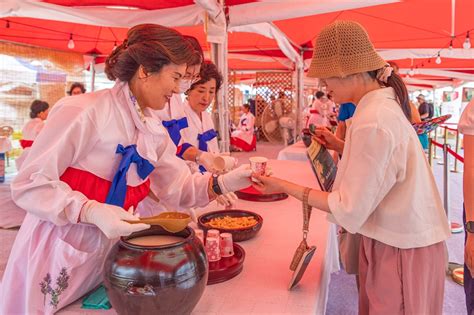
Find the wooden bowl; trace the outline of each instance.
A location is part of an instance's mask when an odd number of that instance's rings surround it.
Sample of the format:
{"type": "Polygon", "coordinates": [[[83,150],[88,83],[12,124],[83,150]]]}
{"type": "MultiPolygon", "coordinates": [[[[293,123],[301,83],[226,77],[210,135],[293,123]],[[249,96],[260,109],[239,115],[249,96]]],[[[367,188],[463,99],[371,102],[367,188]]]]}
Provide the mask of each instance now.
{"type": "Polygon", "coordinates": [[[244,210],[221,210],[219,211],[215,211],[203,214],[198,219],[198,225],[201,229],[207,233],[207,230],[211,229],[215,229],[220,231],[220,233],[231,233],[234,242],[238,242],[247,240],[255,237],[261,228],[263,223],[263,219],[260,215],[250,211],[244,210]],[[229,229],[225,228],[215,228],[211,227],[206,224],[208,222],[212,219],[225,216],[236,217],[241,217],[252,216],[256,219],[257,223],[254,225],[249,227],[229,229]]]}

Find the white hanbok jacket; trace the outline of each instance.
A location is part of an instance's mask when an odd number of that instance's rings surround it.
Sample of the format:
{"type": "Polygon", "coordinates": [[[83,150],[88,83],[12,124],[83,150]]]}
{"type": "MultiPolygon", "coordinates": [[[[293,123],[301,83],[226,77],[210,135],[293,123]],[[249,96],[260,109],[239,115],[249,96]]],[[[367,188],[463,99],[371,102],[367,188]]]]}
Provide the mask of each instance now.
{"type": "MultiPolygon", "coordinates": [[[[205,151],[213,153],[219,153],[219,149],[217,135],[211,115],[207,112],[202,112],[200,117],[190,106],[187,101],[184,101],[184,108],[185,114],[188,120],[188,128],[184,129],[183,132],[184,141],[192,145],[202,151],[205,151]],[[210,135],[209,138],[213,137],[208,141],[204,141],[201,137],[204,135],[210,135]],[[212,137],[213,133],[217,136],[212,137]]],[[[193,172],[198,171],[199,165],[194,162],[186,161],[193,172]]]]}
{"type": "Polygon", "coordinates": [[[238,126],[236,130],[232,132],[231,136],[234,137],[239,138],[249,144],[251,144],[253,139],[254,134],[255,116],[250,112],[248,113],[243,113],[240,118],[238,126]]]}
{"type": "Polygon", "coordinates": [[[188,127],[188,122],[184,108],[184,102],[180,94],[173,94],[169,103],[165,105],[165,109],[155,111],[151,111],[151,116],[161,121],[164,125],[165,129],[169,130],[174,123],[178,124],[178,128],[180,136],[179,139],[170,135],[172,139],[176,146],[182,145],[184,141],[182,137],[183,130],[188,127]]]}
{"type": "Polygon", "coordinates": [[[45,123],[42,119],[38,118],[33,118],[25,124],[22,130],[22,139],[20,142],[23,148],[23,152],[15,161],[17,169],[19,170],[29,151],[31,146],[30,142],[34,141],[43,128],[45,123]]]}
{"type": "Polygon", "coordinates": [[[176,148],[158,120],[149,118],[149,112],[141,117],[131,101],[127,83],[119,82],[113,88],[60,100],[49,116],[48,123],[37,138],[22,168],[12,184],[12,195],[15,202],[28,212],[15,241],[6,268],[0,290],[0,314],[29,314],[52,313],[76,300],[95,287],[102,281],[102,266],[108,251],[116,241],[108,239],[95,225],[78,223],[82,206],[88,199],[82,192],[74,190],[59,178],[71,168],[84,173],[88,172],[100,180],[112,181],[122,156],[115,153],[118,144],[125,146],[136,144],[138,153],[156,168],[146,179],[139,178],[135,162],[131,165],[126,177],[128,187],[140,186],[149,180],[151,187],[158,197],[178,209],[205,205],[209,202],[208,191],[209,175],[191,174],[183,161],[175,156],[176,148]],[[67,288],[55,292],[61,292],[56,302],[46,288],[49,284],[53,290],[59,289],[55,281],[59,279],[67,280],[67,288]]]}

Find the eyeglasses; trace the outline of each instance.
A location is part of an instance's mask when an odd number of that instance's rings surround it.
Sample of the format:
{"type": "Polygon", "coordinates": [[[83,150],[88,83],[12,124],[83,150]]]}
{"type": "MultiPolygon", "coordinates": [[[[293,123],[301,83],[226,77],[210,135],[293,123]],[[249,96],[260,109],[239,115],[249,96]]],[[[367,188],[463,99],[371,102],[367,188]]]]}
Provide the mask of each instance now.
{"type": "Polygon", "coordinates": [[[191,81],[191,84],[193,84],[197,82],[201,79],[200,75],[199,74],[194,76],[193,76],[190,81],[191,81]]]}

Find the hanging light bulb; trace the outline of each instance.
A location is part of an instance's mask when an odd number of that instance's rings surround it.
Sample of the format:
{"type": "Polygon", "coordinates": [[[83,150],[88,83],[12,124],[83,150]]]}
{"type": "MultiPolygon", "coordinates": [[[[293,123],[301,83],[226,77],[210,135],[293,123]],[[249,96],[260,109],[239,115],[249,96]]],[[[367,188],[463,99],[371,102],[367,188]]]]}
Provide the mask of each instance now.
{"type": "Polygon", "coordinates": [[[468,30],[466,36],[465,40],[463,44],[463,48],[465,49],[469,49],[471,48],[471,44],[470,39],[469,32],[468,30]]]}
{"type": "Polygon", "coordinates": [[[112,51],[114,51],[117,47],[117,43],[115,40],[114,45],[112,51]]]}
{"type": "Polygon", "coordinates": [[[448,50],[448,56],[452,56],[453,54],[453,40],[451,39],[448,50]]]}
{"type": "Polygon", "coordinates": [[[441,59],[439,51],[436,59],[436,61],[435,59],[436,64],[441,64],[442,60],[441,59]]]}
{"type": "Polygon", "coordinates": [[[8,20],[6,20],[6,27],[7,29],[10,28],[10,21],[8,20]]]}
{"type": "Polygon", "coordinates": [[[414,74],[419,74],[418,67],[417,65],[414,70],[414,74]]]}
{"type": "Polygon", "coordinates": [[[414,68],[411,68],[408,73],[409,76],[414,76],[415,74],[414,70],[412,69],[414,68]]]}
{"type": "Polygon", "coordinates": [[[70,35],[70,39],[69,39],[67,47],[70,49],[74,49],[75,48],[75,44],[74,42],[72,32],[70,35]]]}

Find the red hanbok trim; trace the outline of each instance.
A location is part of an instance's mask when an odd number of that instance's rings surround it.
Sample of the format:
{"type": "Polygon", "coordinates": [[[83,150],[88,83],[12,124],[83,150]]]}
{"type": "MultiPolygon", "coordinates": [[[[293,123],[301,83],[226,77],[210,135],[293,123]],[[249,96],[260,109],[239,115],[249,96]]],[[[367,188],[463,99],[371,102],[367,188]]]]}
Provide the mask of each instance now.
{"type": "MultiPolygon", "coordinates": [[[[112,182],[99,177],[89,172],[82,170],[69,167],[60,177],[60,180],[68,184],[73,190],[81,192],[89,199],[104,203],[107,197],[112,182]]],[[[132,206],[136,208],[139,202],[143,200],[148,194],[150,190],[150,181],[148,178],[145,182],[137,186],[127,186],[127,190],[124,205],[124,209],[128,209],[132,206]]]]}

